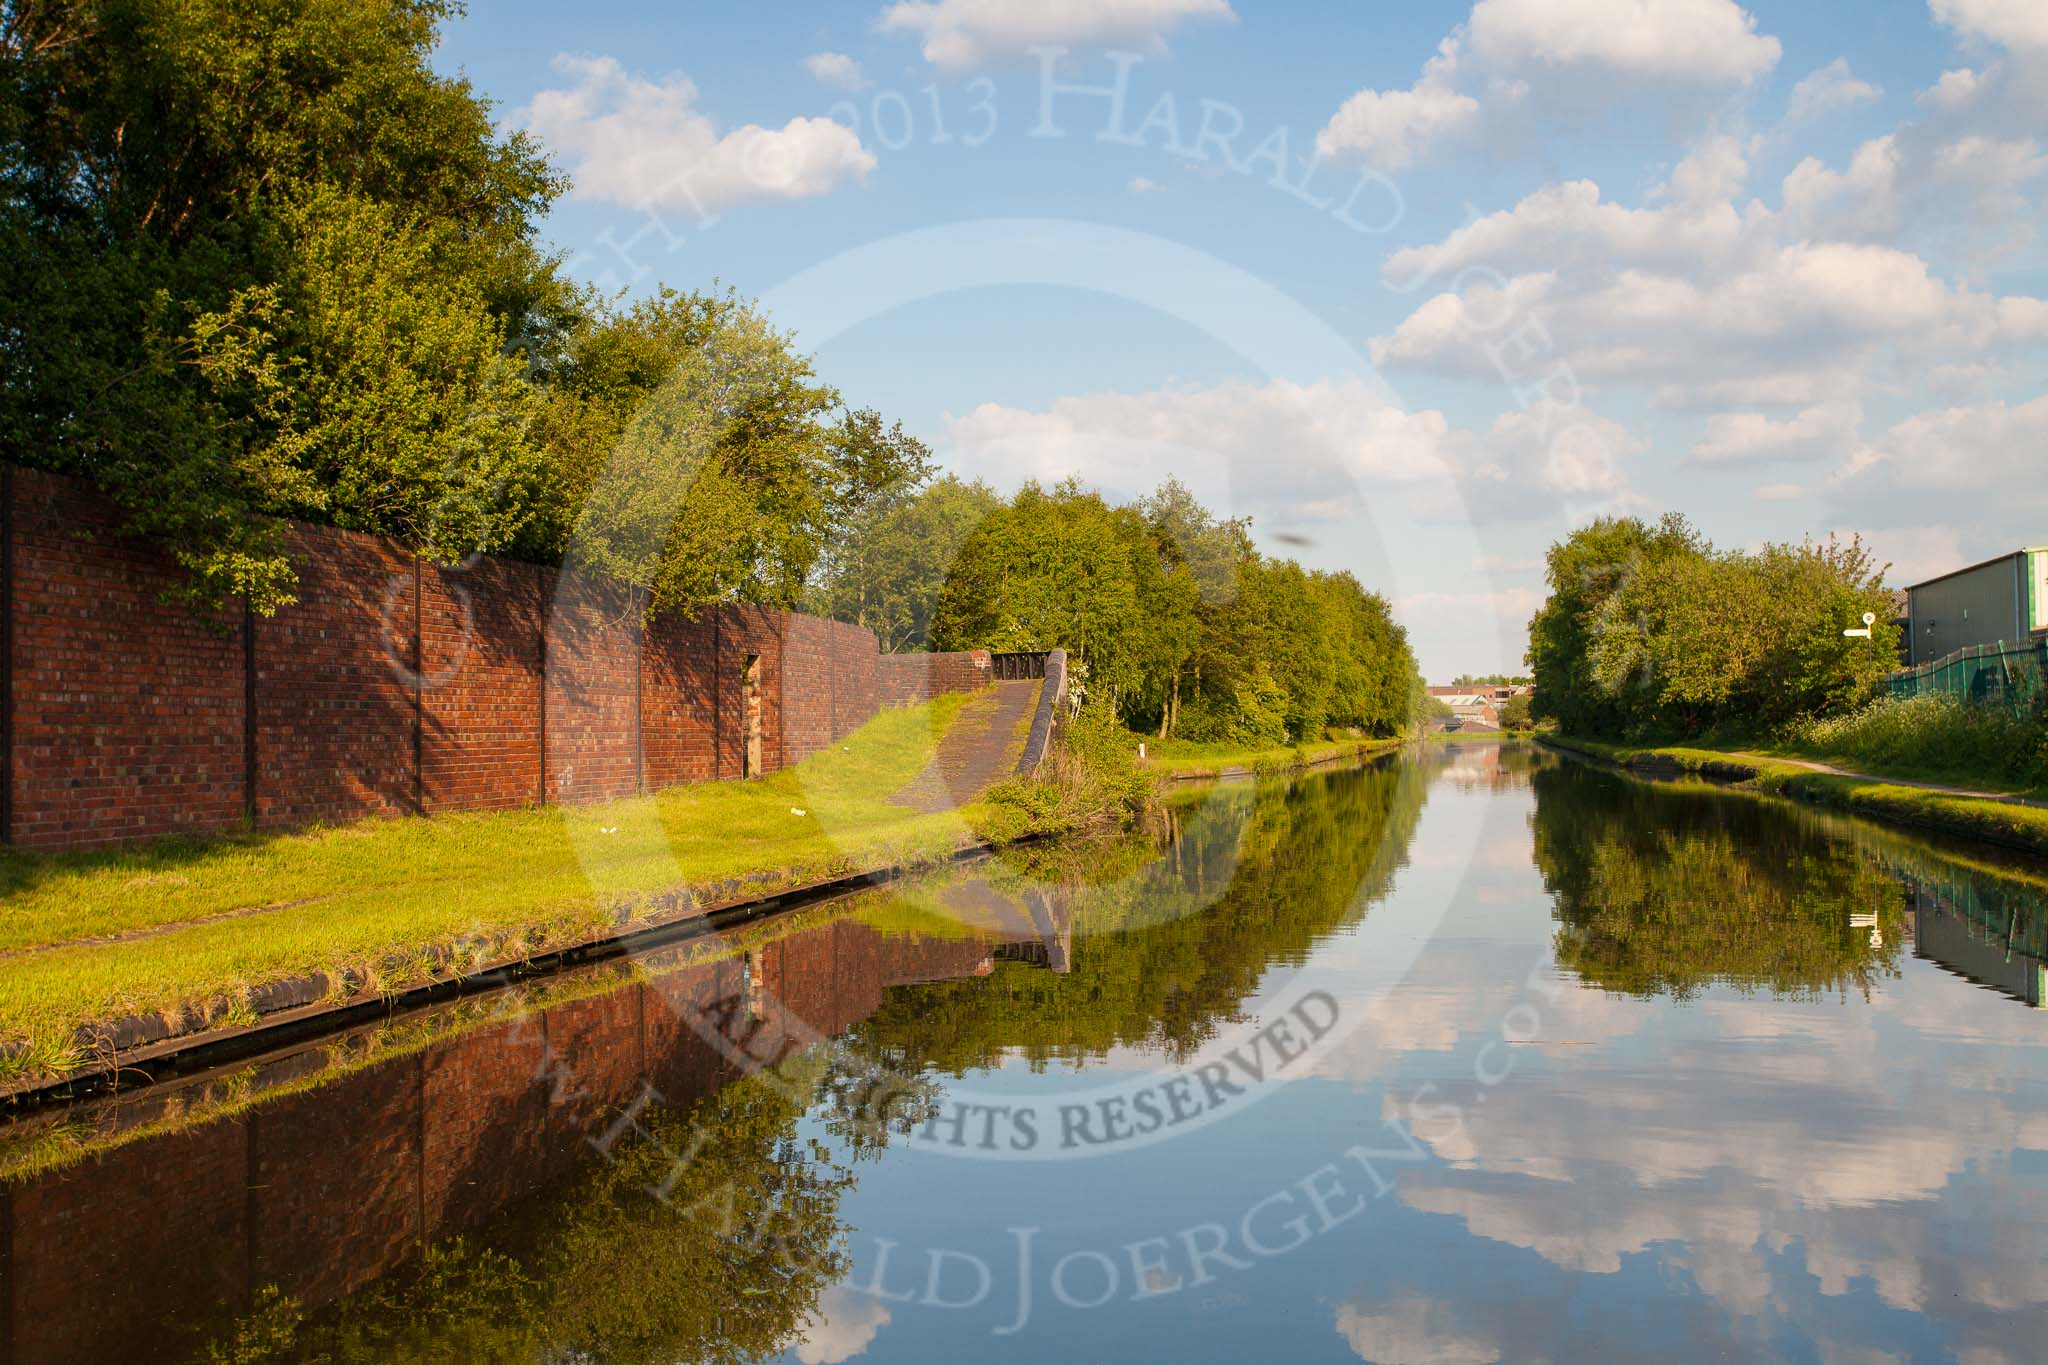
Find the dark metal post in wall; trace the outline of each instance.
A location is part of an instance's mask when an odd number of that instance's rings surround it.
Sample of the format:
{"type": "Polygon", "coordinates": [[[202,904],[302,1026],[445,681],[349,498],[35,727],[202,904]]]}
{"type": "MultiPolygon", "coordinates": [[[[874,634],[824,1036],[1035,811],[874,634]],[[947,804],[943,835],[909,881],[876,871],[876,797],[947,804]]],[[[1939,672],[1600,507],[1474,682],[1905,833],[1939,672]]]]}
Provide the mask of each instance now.
{"type": "Polygon", "coordinates": [[[242,624],[244,681],[243,772],[244,787],[243,802],[245,820],[253,829],[257,820],[258,728],[257,702],[258,696],[256,618],[252,605],[245,598],[242,624]]]}
{"type": "Polygon", "coordinates": [[[14,678],[14,523],[15,483],[13,466],[0,464],[0,842],[11,842],[13,834],[14,678]]]}
{"type": "Polygon", "coordinates": [[[424,701],[423,600],[423,559],[415,556],[414,611],[411,665],[414,679],[413,756],[414,769],[413,804],[416,814],[425,814],[423,761],[424,747],[423,706],[424,701]]]}

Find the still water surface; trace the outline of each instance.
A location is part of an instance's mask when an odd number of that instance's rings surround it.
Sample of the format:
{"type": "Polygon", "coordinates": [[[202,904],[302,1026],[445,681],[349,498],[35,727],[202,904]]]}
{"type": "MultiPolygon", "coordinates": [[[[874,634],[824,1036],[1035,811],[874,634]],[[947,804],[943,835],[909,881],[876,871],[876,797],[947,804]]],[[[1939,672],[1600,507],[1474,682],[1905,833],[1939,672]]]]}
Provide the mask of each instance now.
{"type": "Polygon", "coordinates": [[[12,1360],[886,1361],[1021,1360],[2040,1360],[2048,1334],[2048,1016],[2041,1014],[2048,872],[1995,856],[1698,785],[1656,787],[1525,749],[1464,746],[1286,783],[1224,785],[1180,798],[1142,838],[1023,853],[444,1008],[117,1102],[32,1117],[5,1133],[4,1347],[12,1360]]]}

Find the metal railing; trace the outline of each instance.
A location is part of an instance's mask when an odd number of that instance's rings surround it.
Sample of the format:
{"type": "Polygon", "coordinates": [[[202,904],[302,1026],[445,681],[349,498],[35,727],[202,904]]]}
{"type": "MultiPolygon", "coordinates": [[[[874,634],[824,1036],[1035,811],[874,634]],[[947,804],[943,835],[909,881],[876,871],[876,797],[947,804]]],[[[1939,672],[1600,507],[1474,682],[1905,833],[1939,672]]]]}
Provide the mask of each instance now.
{"type": "Polygon", "coordinates": [[[1051,651],[992,652],[991,657],[993,678],[1000,681],[1035,679],[1045,677],[1046,665],[1051,651]]]}
{"type": "Polygon", "coordinates": [[[1947,695],[1972,704],[2003,707],[2015,711],[2033,710],[2048,704],[2048,637],[2025,643],[2000,643],[1965,647],[1939,659],[1891,674],[1887,680],[1888,692],[1895,700],[1935,694],[1947,695]]]}

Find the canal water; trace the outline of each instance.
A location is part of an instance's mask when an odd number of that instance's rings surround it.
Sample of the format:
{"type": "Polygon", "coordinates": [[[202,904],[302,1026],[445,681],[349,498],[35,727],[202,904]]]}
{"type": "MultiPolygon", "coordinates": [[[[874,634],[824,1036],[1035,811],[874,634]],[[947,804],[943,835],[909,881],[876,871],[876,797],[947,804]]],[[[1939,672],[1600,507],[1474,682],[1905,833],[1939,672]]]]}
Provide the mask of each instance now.
{"type": "Polygon", "coordinates": [[[97,1102],[22,1116],[0,1133],[0,1344],[11,1361],[364,1361],[1549,1360],[2039,1360],[2048,1334],[2048,1016],[2042,1013],[2048,869],[1700,784],[1652,785],[1519,746],[1441,746],[1355,770],[1186,791],[1134,835],[1024,851],[448,1004],[97,1102]]]}

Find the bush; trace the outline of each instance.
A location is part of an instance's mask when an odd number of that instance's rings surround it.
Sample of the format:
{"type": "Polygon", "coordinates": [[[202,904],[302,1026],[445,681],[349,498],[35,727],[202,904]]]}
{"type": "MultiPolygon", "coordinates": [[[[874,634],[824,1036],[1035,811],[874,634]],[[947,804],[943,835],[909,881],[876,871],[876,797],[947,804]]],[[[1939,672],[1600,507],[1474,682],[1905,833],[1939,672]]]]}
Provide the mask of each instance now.
{"type": "Polygon", "coordinates": [[[1882,699],[1841,717],[1802,720],[1789,728],[1784,738],[1791,747],[1826,756],[1854,760],[1872,768],[1972,776],[2033,786],[2048,786],[2048,719],[2039,713],[2017,714],[1995,707],[1973,706],[1946,695],[1933,694],[1906,699],[1882,699]]]}
{"type": "Polygon", "coordinates": [[[996,813],[982,833],[990,841],[1128,825],[1148,802],[1152,791],[1151,778],[1137,767],[1136,738],[1121,725],[1111,703],[1092,693],[1077,712],[1068,716],[1035,779],[1010,778],[991,788],[986,798],[996,813]]]}

